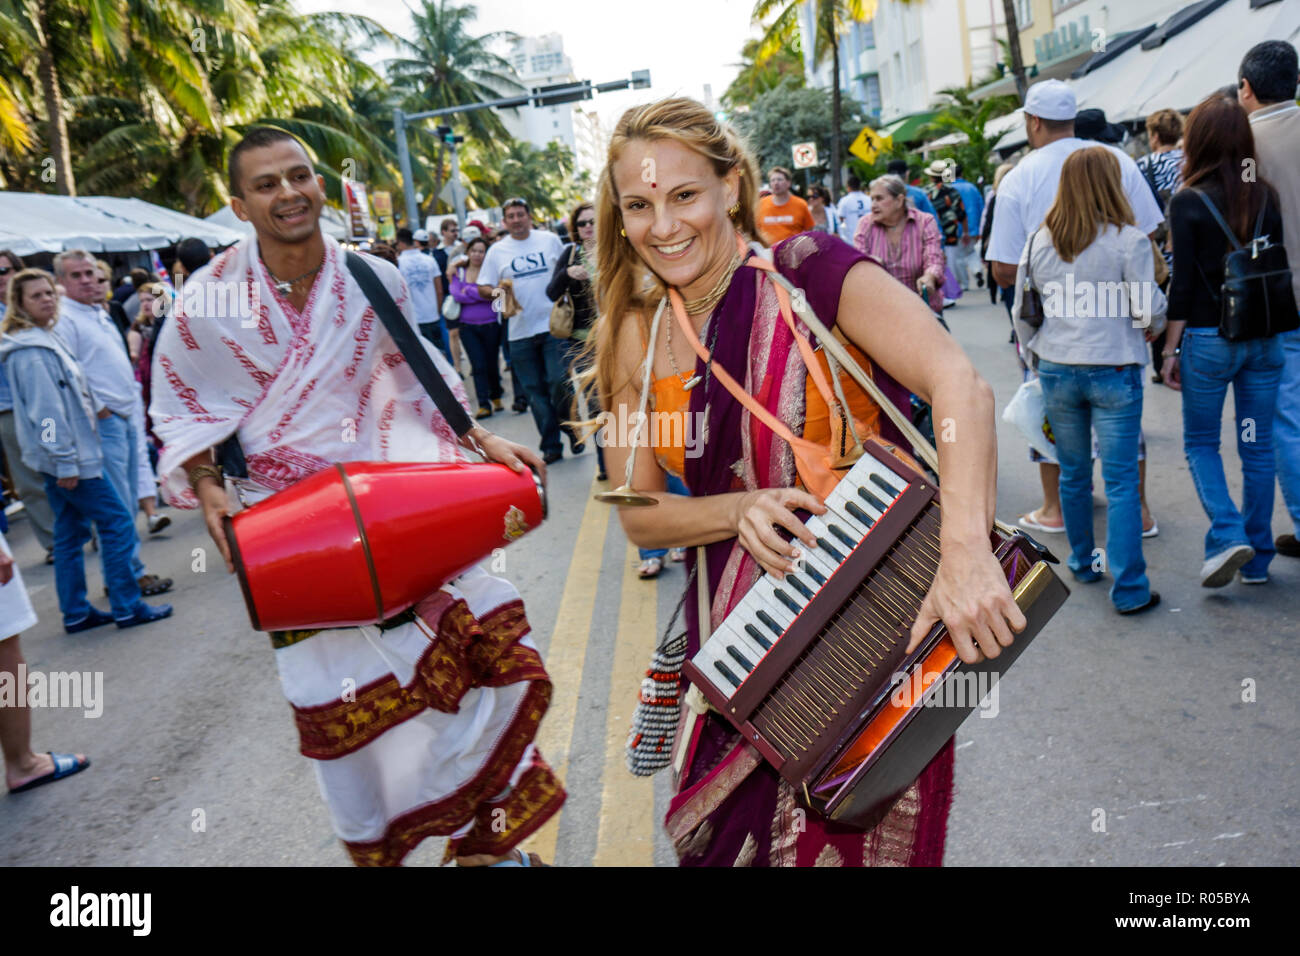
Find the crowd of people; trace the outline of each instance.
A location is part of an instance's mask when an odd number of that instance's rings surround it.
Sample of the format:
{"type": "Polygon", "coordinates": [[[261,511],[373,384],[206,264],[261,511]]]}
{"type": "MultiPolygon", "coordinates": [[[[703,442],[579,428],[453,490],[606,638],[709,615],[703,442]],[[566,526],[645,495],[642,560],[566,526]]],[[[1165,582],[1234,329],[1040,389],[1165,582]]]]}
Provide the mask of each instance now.
{"type": "MultiPolygon", "coordinates": [[[[1236,88],[1211,93],[1187,116],[1163,109],[1146,120],[1151,153],[1135,163],[1103,116],[1079,111],[1070,86],[1050,79],[1031,86],[1023,106],[1029,151],[982,190],[951,159],[929,162],[918,187],[904,161],[866,184],[853,177],[838,203],[821,183],[796,196],[788,168],[768,169],[765,185],[740,138],[697,102],[676,98],[629,109],[614,129],[596,197],[573,207],[563,232],[537,227],[526,199],[502,202],[502,229],[444,219],[437,246],[425,230],[398,229],[395,243],[366,249],[403,315],[420,327],[437,368],[480,422],[504,412],[506,369],[516,413],[532,412],[540,455],[476,427],[459,442],[513,468],[544,467],[586,450],[581,425],[603,409],[624,417],[642,404],[642,367],[657,412],[706,418],[701,455],[658,433],[646,455],[597,439],[598,478],[631,469],[631,484],[659,506],[619,511],[649,579],[670,559],[687,563],[700,599],[685,601],[688,657],[763,573],[786,574],[817,541],[795,513],[825,511],[810,489],[831,476],[825,464],[785,455],[779,435],[827,449],[844,438],[831,412],[838,407],[857,432],[908,449],[895,417],[962,420],[962,440],[937,443],[945,491],[939,572],[924,598],[912,641],[942,619],[962,661],[996,656],[1026,624],[986,540],[996,508],[993,393],[947,330],[941,313],[964,291],[984,286],[1006,303],[1027,392],[1038,392],[1051,454],[1031,442],[1044,500],[1019,519],[1032,535],[1065,534],[1070,572],[1082,584],[1110,578],[1114,610],[1128,616],[1158,606],[1141,549],[1160,529],[1146,502],[1142,416],[1145,373],[1182,394],[1184,452],[1209,523],[1199,581],[1206,587],[1265,584],[1274,554],[1300,557],[1296,534],[1271,534],[1275,482],[1300,530],[1300,121],[1296,48],[1268,40],[1245,55],[1236,88]],[[833,396],[809,363],[805,327],[786,314],[772,273],[805,290],[808,309],[843,337],[847,355],[872,367],[889,413],[853,384],[833,396]],[[1218,442],[1229,385],[1246,488],[1240,508],[1229,494],[1218,442]],[[1105,550],[1095,548],[1091,489],[1097,457],[1108,507],[1105,550]],[[664,188],[641,175],[649,158],[664,188]]],[[[52,275],[0,251],[7,305],[0,340],[0,439],[36,536],[51,556],[65,631],[151,623],[172,611],[143,601],[173,585],[144,565],[137,514],[153,534],[167,525],[156,509],[160,478],[173,503],[202,507],[218,547],[227,494],[213,449],[236,433],[249,460],[244,489],[257,501],[326,462],[457,454],[448,429],[397,448],[366,408],[376,384],[418,433],[423,389],[408,369],[387,366],[372,344],[319,338],[319,349],[285,350],[291,332],[360,323],[370,303],[316,223],[324,198],[303,146],[283,130],[254,129],[229,156],[231,203],[257,234],[225,252],[196,281],[244,270],[264,287],[269,335],[231,351],[219,314],[171,323],[173,288],[145,272],[112,289],[107,268],[82,250],[56,255],[52,275]],[[89,601],[81,555],[95,535],[111,611],[89,601]],[[343,444],[325,427],[340,402],[356,404],[361,437],[343,444]],[[318,282],[340,290],[336,300],[311,295],[318,282]]],[[[435,791],[459,809],[420,831],[449,834],[460,865],[530,865],[513,846],[559,806],[564,790],[530,742],[546,703],[515,707],[550,684],[524,629],[515,628],[479,662],[459,662],[466,680],[403,738],[360,735],[353,745],[381,765],[410,760],[412,781],[360,787],[358,765],[318,758],[317,771],[339,835],[357,862],[398,862],[411,847],[396,823],[435,791]],[[483,753],[452,774],[446,747],[483,733],[483,753]],[[516,799],[509,831],[486,831],[487,810],[516,799]],[[473,692],[485,719],[472,727],[459,717],[473,692]],[[500,785],[465,796],[472,780],[500,785]]],[[[667,821],[683,865],[941,862],[954,759],[950,741],[867,839],[810,818],[794,825],[792,787],[761,762],[737,774],[743,739],[712,711],[694,726],[667,821]]],[[[272,639],[308,755],[312,714],[340,707],[335,642],[354,638],[343,628],[272,639]]],[[[0,721],[10,790],[59,779],[88,765],[82,754],[33,755],[25,721],[0,721]]],[[[474,628],[504,635],[492,616],[518,598],[510,584],[479,569],[455,580],[474,628]]],[[[445,618],[380,622],[411,660],[462,637],[445,618]]],[[[6,551],[0,551],[0,612],[30,627],[30,608],[6,551]]],[[[386,680],[395,665],[377,650],[363,677],[386,680]]],[[[190,248],[177,261],[188,274],[212,255],[190,248]]],[[[15,637],[0,643],[5,669],[22,662],[15,637]]]]}

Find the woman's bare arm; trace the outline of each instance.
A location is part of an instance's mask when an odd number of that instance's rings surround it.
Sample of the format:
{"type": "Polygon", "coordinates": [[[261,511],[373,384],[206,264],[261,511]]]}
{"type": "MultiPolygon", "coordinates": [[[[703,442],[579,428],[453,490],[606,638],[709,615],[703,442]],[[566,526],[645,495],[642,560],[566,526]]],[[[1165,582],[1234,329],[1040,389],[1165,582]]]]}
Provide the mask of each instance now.
{"type": "Polygon", "coordinates": [[[845,335],[906,387],[932,405],[942,486],[941,566],[912,634],[916,645],[935,620],[943,619],[964,661],[977,660],[972,638],[987,657],[995,657],[1027,623],[1012,597],[1007,581],[991,552],[988,536],[995,518],[997,459],[993,390],[974,369],[967,356],[918,298],[873,263],[860,263],[851,269],[844,283],[837,320],[845,335]]]}

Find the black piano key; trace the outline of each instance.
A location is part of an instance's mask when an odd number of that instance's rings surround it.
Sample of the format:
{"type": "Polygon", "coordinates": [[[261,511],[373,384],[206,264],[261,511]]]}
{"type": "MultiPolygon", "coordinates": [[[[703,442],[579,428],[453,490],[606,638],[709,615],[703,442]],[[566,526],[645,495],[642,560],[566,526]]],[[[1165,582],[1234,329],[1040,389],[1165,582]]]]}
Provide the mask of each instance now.
{"type": "Polygon", "coordinates": [[[773,592],[776,597],[792,611],[796,616],[803,610],[789,595],[779,588],[774,588],[773,592]]]}
{"type": "Polygon", "coordinates": [[[837,550],[823,537],[817,537],[818,546],[835,560],[837,564],[843,563],[845,557],[837,550]]]}
{"type": "Polygon", "coordinates": [[[758,628],[751,624],[745,624],[744,629],[747,634],[761,647],[765,650],[772,648],[772,642],[766,638],[758,628]]]}
{"type": "Polygon", "coordinates": [[[820,586],[823,586],[826,582],[825,578],[816,568],[809,565],[805,565],[804,571],[820,586]]]}
{"type": "Polygon", "coordinates": [[[766,626],[779,638],[784,632],[782,628],[763,610],[759,609],[756,613],[756,617],[766,626]]]}
{"type": "Polygon", "coordinates": [[[888,506],[864,488],[858,488],[858,495],[864,499],[871,507],[882,513],[886,510],[888,506]]]}
{"type": "Polygon", "coordinates": [[[893,498],[897,498],[901,493],[890,484],[883,479],[878,473],[872,473],[869,479],[893,498]]]}
{"type": "Polygon", "coordinates": [[[719,661],[715,661],[714,666],[734,687],[739,688],[741,680],[735,676],[732,672],[726,665],[719,661]]]}
{"type": "Polygon", "coordinates": [[[870,518],[865,512],[852,501],[847,501],[845,510],[853,517],[870,529],[874,523],[874,519],[870,518]]]}
{"type": "Polygon", "coordinates": [[[727,653],[747,672],[752,671],[754,665],[747,660],[733,645],[727,645],[727,653]]]}
{"type": "Polygon", "coordinates": [[[808,599],[812,599],[813,593],[805,584],[792,574],[787,573],[785,577],[785,582],[793,587],[808,599]]]}
{"type": "Polygon", "coordinates": [[[836,524],[829,524],[828,527],[832,534],[847,546],[851,550],[856,547],[857,542],[853,539],[836,524]]]}

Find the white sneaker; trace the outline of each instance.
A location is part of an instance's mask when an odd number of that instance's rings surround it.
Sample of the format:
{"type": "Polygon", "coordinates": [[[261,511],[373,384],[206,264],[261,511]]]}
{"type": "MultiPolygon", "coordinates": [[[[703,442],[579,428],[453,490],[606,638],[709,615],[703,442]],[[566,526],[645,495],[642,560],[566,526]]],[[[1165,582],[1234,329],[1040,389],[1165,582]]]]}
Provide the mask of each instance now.
{"type": "Polygon", "coordinates": [[[1260,585],[1268,583],[1269,577],[1267,573],[1259,575],[1253,575],[1249,576],[1243,572],[1239,572],[1238,577],[1242,584],[1251,585],[1260,585]]]}
{"type": "Polygon", "coordinates": [[[1223,587],[1230,583],[1239,569],[1255,557],[1255,550],[1249,545],[1238,544],[1212,556],[1204,562],[1201,573],[1201,582],[1203,587],[1216,588],[1223,587]]]}
{"type": "Polygon", "coordinates": [[[170,526],[171,522],[169,516],[156,514],[148,518],[149,534],[156,534],[170,526]]]}

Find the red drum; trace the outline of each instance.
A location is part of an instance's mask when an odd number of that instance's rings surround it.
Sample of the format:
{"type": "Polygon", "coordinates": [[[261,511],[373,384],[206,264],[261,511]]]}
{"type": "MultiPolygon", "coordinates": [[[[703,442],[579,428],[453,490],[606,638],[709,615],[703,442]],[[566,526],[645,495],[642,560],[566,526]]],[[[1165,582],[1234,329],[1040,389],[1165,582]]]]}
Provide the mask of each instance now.
{"type": "Polygon", "coordinates": [[[502,464],[349,462],[322,471],[225,520],[226,535],[254,629],[266,631],[342,627],[377,623],[403,612],[470,567],[543,522],[546,514],[544,487],[530,470],[517,474],[502,464]]]}

